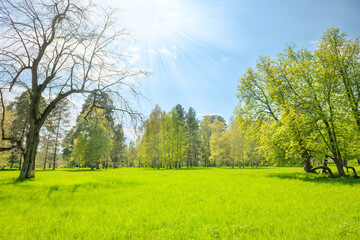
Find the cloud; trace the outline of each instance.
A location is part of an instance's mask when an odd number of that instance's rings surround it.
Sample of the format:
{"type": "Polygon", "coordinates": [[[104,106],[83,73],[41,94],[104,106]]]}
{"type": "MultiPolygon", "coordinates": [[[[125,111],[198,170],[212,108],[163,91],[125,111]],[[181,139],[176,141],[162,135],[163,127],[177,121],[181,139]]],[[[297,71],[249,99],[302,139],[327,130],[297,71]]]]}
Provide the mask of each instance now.
{"type": "Polygon", "coordinates": [[[215,115],[220,116],[222,116],[222,114],[214,113],[197,113],[196,115],[200,117],[209,116],[215,115]]]}
{"type": "Polygon", "coordinates": [[[230,57],[222,57],[221,59],[220,57],[220,62],[222,62],[222,63],[230,61],[232,58],[230,57]]]}
{"type": "Polygon", "coordinates": [[[313,41],[308,41],[307,43],[312,45],[316,45],[316,46],[321,42],[318,40],[311,40],[313,41]]]}
{"type": "MultiPolygon", "coordinates": [[[[178,59],[177,55],[175,51],[170,51],[169,49],[165,48],[160,48],[159,51],[160,54],[162,55],[171,57],[176,60],[178,59]]],[[[175,47],[174,49],[176,49],[175,47]]]]}
{"type": "Polygon", "coordinates": [[[127,60],[129,64],[134,65],[135,65],[142,59],[141,55],[141,51],[140,47],[135,45],[132,45],[128,47],[126,52],[125,53],[126,57],[127,55],[127,60]]]}
{"type": "Polygon", "coordinates": [[[155,55],[156,53],[156,51],[152,49],[148,49],[148,53],[151,55],[155,55]]]}
{"type": "Polygon", "coordinates": [[[140,53],[141,51],[140,47],[139,46],[135,46],[133,45],[129,47],[128,50],[130,53],[140,53]]]}
{"type": "Polygon", "coordinates": [[[129,58],[128,62],[132,65],[134,65],[141,60],[141,57],[139,53],[133,53],[135,54],[131,54],[131,56],[129,58]]]}

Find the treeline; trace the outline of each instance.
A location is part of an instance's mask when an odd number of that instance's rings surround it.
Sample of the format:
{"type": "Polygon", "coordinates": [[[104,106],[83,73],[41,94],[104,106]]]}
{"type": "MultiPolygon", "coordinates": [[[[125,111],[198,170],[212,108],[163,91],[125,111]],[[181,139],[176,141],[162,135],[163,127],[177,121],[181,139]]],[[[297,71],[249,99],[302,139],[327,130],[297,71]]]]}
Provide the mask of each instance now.
{"type": "Polygon", "coordinates": [[[238,119],[247,123],[247,131],[253,135],[257,150],[262,157],[269,162],[288,163],[296,163],[303,164],[306,172],[315,172],[313,165],[320,163],[323,171],[331,171],[327,166],[328,161],[334,162],[340,175],[345,175],[344,169],[353,170],[356,176],[355,169],[348,166],[348,161],[360,158],[359,138],[360,134],[360,49],[359,38],[349,39],[345,33],[341,33],[339,29],[331,28],[325,32],[317,46],[317,50],[313,52],[303,49],[296,49],[294,45],[288,46],[274,58],[266,57],[260,57],[255,69],[250,68],[239,80],[238,93],[239,102],[236,109],[238,119]]]}
{"type": "Polygon", "coordinates": [[[242,131],[239,123],[232,121],[228,127],[223,117],[215,115],[204,116],[201,122],[196,118],[196,112],[191,106],[187,112],[179,103],[169,112],[162,111],[157,105],[143,125],[142,131],[137,143],[131,142],[129,148],[129,165],[138,167],[167,168],[196,167],[200,166],[207,167],[221,166],[242,167],[250,165],[255,167],[261,161],[254,150],[256,146],[249,136],[242,131]]]}

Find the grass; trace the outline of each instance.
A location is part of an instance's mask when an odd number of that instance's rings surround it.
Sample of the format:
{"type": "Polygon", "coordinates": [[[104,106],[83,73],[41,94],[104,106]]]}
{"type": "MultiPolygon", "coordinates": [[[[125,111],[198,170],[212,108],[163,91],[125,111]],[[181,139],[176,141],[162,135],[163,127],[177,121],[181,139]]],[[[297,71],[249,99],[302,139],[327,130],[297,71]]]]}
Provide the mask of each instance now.
{"type": "Polygon", "coordinates": [[[80,171],[69,169],[62,169],[54,171],[36,171],[36,180],[24,181],[15,181],[19,171],[0,171],[0,239],[217,239],[360,239],[360,181],[350,178],[332,179],[306,174],[299,168],[230,169],[202,169],[194,171],[178,170],[124,169],[92,171],[80,171]]]}

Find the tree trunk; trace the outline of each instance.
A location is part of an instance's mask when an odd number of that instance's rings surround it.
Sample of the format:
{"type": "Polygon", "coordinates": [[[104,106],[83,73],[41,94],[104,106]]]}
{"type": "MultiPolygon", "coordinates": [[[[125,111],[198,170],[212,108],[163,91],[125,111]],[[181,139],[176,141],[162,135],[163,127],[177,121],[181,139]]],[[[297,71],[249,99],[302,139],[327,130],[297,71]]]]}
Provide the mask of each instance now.
{"type": "Polygon", "coordinates": [[[45,171],[46,167],[46,164],[48,152],[49,145],[50,135],[50,133],[47,139],[46,152],[45,153],[44,164],[43,168],[45,171]]]}
{"type": "Polygon", "coordinates": [[[336,165],[338,172],[340,176],[344,176],[345,174],[342,161],[337,158],[334,158],[334,161],[336,165]]]}
{"type": "Polygon", "coordinates": [[[303,164],[304,171],[307,173],[317,173],[314,169],[313,171],[313,166],[312,166],[310,161],[309,160],[305,160],[303,164]]]}
{"type": "Polygon", "coordinates": [[[24,157],[23,166],[22,166],[19,178],[34,178],[35,176],[35,162],[37,151],[37,149],[39,142],[40,126],[37,124],[35,118],[30,124],[30,128],[28,134],[27,133],[26,145],[26,149],[24,157]]]}
{"type": "Polygon", "coordinates": [[[58,119],[57,129],[55,141],[55,145],[53,162],[53,170],[55,170],[56,164],[56,162],[57,148],[58,142],[59,132],[61,120],[61,109],[60,107],[58,119]]]}
{"type": "Polygon", "coordinates": [[[22,160],[23,153],[20,153],[19,166],[19,170],[21,170],[22,160]]]}

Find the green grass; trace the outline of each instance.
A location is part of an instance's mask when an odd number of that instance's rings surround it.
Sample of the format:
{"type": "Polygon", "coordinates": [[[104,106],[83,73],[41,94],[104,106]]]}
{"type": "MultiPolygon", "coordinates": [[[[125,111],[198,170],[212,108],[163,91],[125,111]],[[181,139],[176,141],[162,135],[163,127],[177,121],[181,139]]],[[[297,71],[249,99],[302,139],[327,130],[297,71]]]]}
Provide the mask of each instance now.
{"type": "Polygon", "coordinates": [[[307,175],[299,168],[228,169],[204,169],[182,170],[120,169],[111,170],[89,171],[64,169],[53,171],[36,171],[36,180],[24,181],[16,181],[19,171],[0,171],[0,239],[217,239],[360,239],[360,181],[351,178],[331,179],[321,176],[307,175]]]}

